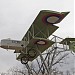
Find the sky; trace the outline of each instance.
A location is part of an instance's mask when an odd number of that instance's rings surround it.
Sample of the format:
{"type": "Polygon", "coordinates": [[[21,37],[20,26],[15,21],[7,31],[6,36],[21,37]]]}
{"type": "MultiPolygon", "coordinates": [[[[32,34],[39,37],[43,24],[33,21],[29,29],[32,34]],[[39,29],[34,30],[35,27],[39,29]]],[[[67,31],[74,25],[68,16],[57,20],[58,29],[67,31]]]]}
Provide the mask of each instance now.
{"type": "MultiPolygon", "coordinates": [[[[63,38],[68,37],[75,37],[74,34],[74,0],[0,0],[0,41],[1,39],[5,39],[9,38],[17,40],[21,40],[32,23],[36,17],[37,15],[40,11],[41,10],[50,10],[62,12],[70,11],[70,12],[61,23],[60,23],[56,26],[59,26],[59,29],[55,32],[54,33],[54,34],[63,38]]],[[[15,66],[17,63],[20,64],[20,62],[16,60],[16,56],[13,52],[5,50],[5,49],[0,48],[0,72],[5,72],[11,67],[15,66]]]]}

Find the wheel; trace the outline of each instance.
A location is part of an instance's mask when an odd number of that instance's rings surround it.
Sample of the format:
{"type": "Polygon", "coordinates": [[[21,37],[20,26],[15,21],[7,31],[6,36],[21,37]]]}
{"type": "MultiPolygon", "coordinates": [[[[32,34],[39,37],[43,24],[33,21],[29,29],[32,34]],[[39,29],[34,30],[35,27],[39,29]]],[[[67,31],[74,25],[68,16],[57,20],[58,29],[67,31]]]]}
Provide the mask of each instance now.
{"type": "Polygon", "coordinates": [[[28,49],[28,55],[31,59],[32,58],[36,57],[37,53],[34,49],[30,49],[29,51],[28,49]]]}
{"type": "Polygon", "coordinates": [[[21,63],[23,64],[27,64],[29,59],[28,57],[23,56],[21,59],[21,63]]]}

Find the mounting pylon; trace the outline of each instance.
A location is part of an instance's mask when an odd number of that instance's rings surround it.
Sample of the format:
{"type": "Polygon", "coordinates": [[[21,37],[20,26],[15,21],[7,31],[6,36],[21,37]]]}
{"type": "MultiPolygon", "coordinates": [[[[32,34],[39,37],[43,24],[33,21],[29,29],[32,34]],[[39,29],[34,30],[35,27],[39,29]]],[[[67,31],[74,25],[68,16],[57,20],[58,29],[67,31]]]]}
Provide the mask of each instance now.
{"type": "MultiPolygon", "coordinates": [[[[64,53],[65,51],[69,51],[69,45],[68,44],[61,44],[61,42],[64,39],[54,35],[52,35],[52,39],[51,40],[55,42],[52,46],[52,47],[49,48],[45,52],[42,53],[39,51],[38,45],[36,45],[36,47],[37,49],[36,50],[38,54],[40,55],[34,60],[32,62],[30,62],[24,65],[26,65],[26,67],[28,69],[28,73],[29,75],[51,75],[51,73],[53,72],[52,69],[53,69],[53,65],[57,64],[57,63],[60,63],[61,60],[66,57],[65,56],[67,56],[68,55],[68,53],[64,53]],[[63,53],[63,56],[61,56],[62,57],[56,60],[56,57],[62,53],[63,53]],[[37,64],[35,65],[35,64],[37,64]],[[32,65],[30,66],[30,65],[32,65]],[[35,67],[36,66],[36,67],[35,67]]],[[[67,43],[67,40],[66,43],[67,43]]]]}

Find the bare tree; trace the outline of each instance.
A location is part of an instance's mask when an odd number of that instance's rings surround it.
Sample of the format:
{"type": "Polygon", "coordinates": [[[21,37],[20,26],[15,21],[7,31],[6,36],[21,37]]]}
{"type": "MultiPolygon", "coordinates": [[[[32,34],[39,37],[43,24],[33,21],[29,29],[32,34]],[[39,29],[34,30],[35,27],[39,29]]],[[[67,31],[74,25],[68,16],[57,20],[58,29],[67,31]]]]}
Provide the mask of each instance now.
{"type": "Polygon", "coordinates": [[[43,75],[46,73],[48,74],[46,75],[51,75],[52,74],[53,66],[57,65],[58,64],[64,64],[64,61],[62,60],[66,59],[66,58],[69,54],[68,48],[66,44],[65,47],[61,47],[61,45],[59,48],[58,44],[59,46],[59,43],[57,39],[62,39],[60,38],[56,36],[55,36],[53,40],[54,40],[55,44],[53,45],[51,46],[53,47],[51,47],[43,53],[41,55],[43,56],[40,56],[34,60],[36,60],[36,62],[34,61],[30,63],[26,65],[27,68],[30,73],[33,75],[34,74],[39,75],[41,73],[43,75]],[[34,62],[35,64],[30,66],[30,64],[33,64],[34,62]],[[36,68],[35,66],[36,63],[36,68]],[[64,48],[66,47],[66,49],[64,48]],[[42,59],[42,57],[43,57],[43,58],[42,59]],[[28,68],[27,66],[28,65],[28,68]],[[36,71],[36,69],[37,69],[37,70],[36,71]],[[31,73],[31,72],[32,72],[33,73],[31,73]]]}
{"type": "Polygon", "coordinates": [[[26,71],[18,68],[19,67],[12,67],[14,68],[10,68],[8,71],[8,75],[26,75],[26,71]]]}

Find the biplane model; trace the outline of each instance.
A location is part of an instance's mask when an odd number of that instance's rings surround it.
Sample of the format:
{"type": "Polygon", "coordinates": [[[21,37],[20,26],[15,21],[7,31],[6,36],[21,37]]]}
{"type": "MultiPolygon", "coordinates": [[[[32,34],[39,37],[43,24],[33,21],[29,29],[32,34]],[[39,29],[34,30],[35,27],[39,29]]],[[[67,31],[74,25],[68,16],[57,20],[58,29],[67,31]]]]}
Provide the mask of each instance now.
{"type": "Polygon", "coordinates": [[[43,52],[55,43],[54,41],[48,39],[48,37],[54,33],[59,27],[53,24],[57,24],[59,23],[66,17],[69,12],[59,12],[47,10],[43,10],[41,11],[40,12],[30,27],[23,38],[21,39],[23,40],[18,41],[20,40],[15,40],[5,39],[1,40],[1,45],[0,47],[5,49],[14,50],[15,50],[14,53],[19,53],[19,57],[18,55],[17,60],[20,60],[22,64],[25,64],[29,62],[27,61],[31,61],[33,60],[38,56],[41,54],[37,51],[40,51],[41,53],[43,52]]]}

